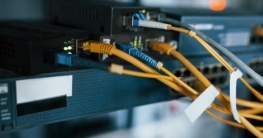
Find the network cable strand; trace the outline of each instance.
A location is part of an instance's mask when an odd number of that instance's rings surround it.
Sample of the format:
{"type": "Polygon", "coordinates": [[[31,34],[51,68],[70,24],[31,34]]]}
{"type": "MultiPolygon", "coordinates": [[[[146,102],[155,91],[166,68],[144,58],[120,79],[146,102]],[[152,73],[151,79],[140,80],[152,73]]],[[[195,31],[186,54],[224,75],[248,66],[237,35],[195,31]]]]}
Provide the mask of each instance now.
{"type": "MultiPolygon", "coordinates": [[[[203,84],[205,87],[209,87],[211,84],[206,77],[202,76],[204,75],[198,71],[187,59],[182,56],[179,52],[175,51],[174,47],[173,47],[168,44],[161,42],[150,42],[149,45],[151,47],[156,51],[165,53],[168,55],[170,55],[170,53],[178,59],[192,72],[194,72],[194,75],[198,78],[203,78],[198,80],[201,82],[203,82],[203,84]],[[160,49],[162,50],[157,50],[160,49]]],[[[118,44],[121,50],[127,53],[132,56],[134,56],[145,61],[158,68],[160,68],[156,66],[158,65],[156,60],[155,62],[155,60],[144,53],[133,47],[129,44],[123,43],[119,43],[121,44],[118,44]]],[[[125,74],[135,76],[151,78],[162,78],[166,79],[171,80],[171,77],[167,77],[158,75],[151,74],[153,75],[137,72],[127,71],[123,70],[123,66],[121,66],[121,69],[124,75],[125,74]]],[[[244,100],[243,99],[242,103],[240,99],[237,99],[237,103],[238,105],[242,105],[247,107],[251,107],[255,106],[263,109],[263,104],[258,104],[254,103],[250,104],[251,103],[244,100]]],[[[119,67],[118,65],[116,69],[120,70],[120,65],[119,67]]],[[[229,101],[229,97],[227,97],[228,99],[229,101]]],[[[121,73],[119,72],[118,72],[119,74],[121,73]]]]}
{"type": "MultiPolygon", "coordinates": [[[[149,47],[153,50],[164,53],[168,55],[172,55],[173,56],[181,62],[189,71],[193,73],[193,74],[206,88],[210,86],[211,84],[211,83],[197,68],[182,55],[177,51],[176,51],[174,47],[166,43],[162,42],[153,41],[148,43],[149,47]]],[[[243,106],[254,108],[262,108],[263,110],[263,104],[256,102],[252,102],[244,100],[238,99],[237,97],[237,104],[243,106]]],[[[224,97],[228,100],[230,99],[229,96],[222,93],[224,97]]]]}
{"type": "MultiPolygon", "coordinates": [[[[86,44],[81,47],[83,50],[87,50],[94,53],[106,54],[110,55],[114,55],[120,58],[125,60],[130,63],[134,65],[145,72],[159,75],[159,73],[154,70],[143,63],[139,61],[135,58],[119,50],[114,46],[106,43],[95,41],[87,41],[86,44]]],[[[178,92],[184,95],[193,99],[194,99],[198,96],[194,94],[187,91],[182,87],[171,81],[164,79],[157,79],[160,81],[173,89],[178,92]]]]}
{"type": "MultiPolygon", "coordinates": [[[[244,127],[244,125],[231,121],[220,117],[212,113],[211,111],[207,110],[206,109],[206,113],[213,117],[214,118],[220,121],[233,126],[241,128],[246,129],[246,127],[244,127]]],[[[263,131],[263,127],[259,126],[254,126],[256,127],[252,126],[253,127],[258,131],[256,134],[254,132],[253,134],[258,137],[261,137],[260,131],[263,131]]]]}
{"type": "MultiPolygon", "coordinates": [[[[102,53],[112,55],[112,54],[117,56],[135,65],[146,72],[151,73],[157,74],[157,72],[147,66],[134,58],[123,52],[117,49],[113,46],[108,44],[106,44],[99,42],[92,42],[92,43],[84,47],[81,48],[86,49],[87,49],[91,51],[91,52],[102,53]]],[[[193,99],[196,99],[198,95],[197,93],[193,94],[194,93],[190,93],[185,89],[170,81],[163,79],[157,79],[159,80],[175,90],[193,99]]],[[[261,137],[263,135],[259,135],[262,134],[250,124],[246,119],[241,116],[240,117],[240,118],[245,127],[250,130],[254,135],[261,137]]],[[[227,101],[223,101],[228,103],[221,103],[224,105],[229,103],[227,101]]],[[[222,100],[223,99],[220,99],[218,100],[222,102],[222,100]]],[[[230,111],[231,113],[231,110],[230,111]]]]}
{"type": "MultiPolygon", "coordinates": [[[[189,35],[194,38],[200,43],[223,65],[228,69],[231,73],[235,71],[219,54],[215,51],[202,39],[198,36],[197,36],[195,32],[181,28],[171,26],[171,25],[159,22],[152,21],[138,20],[134,20],[134,26],[139,26],[144,27],[155,28],[168,30],[172,30],[178,32],[184,33],[189,35]]],[[[259,100],[263,101],[263,95],[261,94],[247,83],[241,76],[239,79],[259,100]]],[[[257,82],[263,84],[263,80],[262,82],[257,82]]],[[[253,70],[250,72],[254,72],[253,70]]],[[[252,75],[255,76],[255,74],[252,75]]]]}
{"type": "MultiPolygon", "coordinates": [[[[175,58],[176,58],[190,70],[193,74],[203,85],[207,87],[211,85],[211,84],[207,78],[200,72],[196,69],[194,65],[193,65],[184,57],[171,46],[168,44],[161,42],[150,42],[149,45],[152,49],[159,52],[166,53],[168,55],[172,54],[175,58]]],[[[256,102],[252,102],[239,99],[236,100],[237,104],[243,106],[253,108],[259,108],[263,109],[263,104],[256,102]]],[[[228,100],[230,99],[229,96],[226,95],[222,93],[224,97],[228,100]]]]}
{"type": "MultiPolygon", "coordinates": [[[[167,26],[167,29],[169,29],[180,32],[187,34],[193,37],[207,49],[214,57],[228,69],[231,73],[235,71],[219,54],[214,50],[202,39],[193,32],[188,30],[182,30],[182,28],[173,27],[171,26],[167,26]]],[[[242,77],[238,79],[251,91],[259,100],[263,102],[263,95],[256,90],[252,87],[251,87],[242,77]]],[[[263,83],[263,78],[261,81],[257,79],[260,77],[253,77],[259,84],[263,83]]],[[[237,60],[238,64],[240,62],[244,63],[242,61],[238,61],[240,59],[236,58],[238,59],[234,58],[237,60]]],[[[252,70],[248,67],[250,70],[250,71],[246,73],[250,74],[249,72],[254,72],[253,70],[251,71],[252,70]]],[[[245,69],[247,65],[242,65],[243,69],[246,71],[244,68],[245,66],[245,69]]],[[[255,76],[255,74],[259,75],[256,73],[254,73],[251,75],[255,76]]],[[[261,75],[260,78],[262,78],[261,75]]],[[[210,38],[209,39],[211,42],[210,38]]],[[[221,45],[220,47],[222,47],[221,45]]]]}
{"type": "MultiPolygon", "coordinates": [[[[258,116],[250,114],[242,113],[242,112],[238,110],[239,114],[239,117],[241,121],[243,126],[240,126],[241,124],[220,118],[219,118],[213,114],[212,116],[210,111],[206,111],[207,113],[216,119],[228,124],[238,127],[243,128],[245,127],[246,128],[252,133],[256,136],[258,137],[262,137],[263,136],[259,136],[263,134],[259,131],[263,131],[261,126],[259,127],[256,126],[256,127],[249,123],[245,118],[245,117],[248,118],[262,121],[261,118],[262,120],[261,116],[258,116]]],[[[220,105],[219,107],[215,107],[218,105],[213,104],[212,107],[212,109],[216,109],[215,110],[225,114],[227,114],[232,115],[227,111],[225,109],[225,111],[220,108],[220,105]]],[[[258,111],[255,112],[260,113],[263,111],[262,109],[261,109],[253,109],[258,111]]]]}
{"type": "MultiPolygon", "coordinates": [[[[193,65],[183,56],[178,52],[173,47],[168,44],[161,42],[150,42],[149,45],[153,50],[160,52],[165,53],[168,55],[172,54],[175,58],[176,58],[193,73],[194,76],[206,87],[210,86],[211,84],[207,78],[193,65]]],[[[237,98],[237,104],[243,106],[253,108],[259,108],[263,109],[263,104],[257,102],[253,102],[242,100],[237,98]]],[[[224,97],[228,100],[230,99],[229,96],[226,95],[222,93],[224,97]]]]}
{"type": "Polygon", "coordinates": [[[170,81],[174,81],[173,80],[171,77],[163,75],[158,74],[154,74],[146,73],[135,71],[124,69],[125,68],[121,65],[113,64],[109,67],[109,71],[113,73],[120,74],[121,76],[121,74],[133,76],[146,78],[161,79],[165,79],[170,81]]]}
{"type": "MultiPolygon", "coordinates": [[[[214,114],[211,114],[212,112],[208,110],[206,110],[206,114],[207,113],[214,118],[227,124],[241,128],[246,128],[255,135],[258,136],[259,136],[260,132],[257,131],[263,131],[262,126],[252,126],[244,117],[257,120],[262,121],[262,116],[259,116],[251,114],[252,113],[256,114],[258,113],[262,113],[263,111],[262,107],[261,109],[256,109],[242,110],[238,110],[239,114],[241,115],[240,118],[242,121],[242,125],[238,123],[225,119],[219,117],[214,114]],[[248,125],[244,125],[244,123],[246,124],[248,125]]],[[[231,115],[229,112],[220,106],[216,105],[217,104],[212,104],[211,108],[219,112],[226,114],[231,115]]],[[[221,91],[218,87],[216,88],[220,90],[218,91],[221,91]]]]}
{"type": "MultiPolygon", "coordinates": [[[[88,50],[91,52],[99,53],[104,54],[114,55],[119,57],[133,64],[139,68],[146,72],[156,74],[160,74],[136,59],[125,53],[117,49],[116,48],[115,46],[100,42],[90,41],[86,43],[88,43],[89,44],[82,47],[84,50],[88,50]]],[[[195,99],[198,95],[198,93],[196,91],[190,92],[187,91],[183,88],[179,86],[175,83],[174,82],[163,79],[157,79],[159,80],[175,90],[193,99],[195,99]]],[[[224,100],[222,104],[224,105],[228,105],[230,108],[228,101],[224,100]]],[[[179,79],[177,83],[181,82],[184,86],[186,84],[179,79]]],[[[175,79],[176,77],[171,73],[170,72],[171,77],[175,79]]],[[[220,98],[219,101],[222,101],[220,98]]],[[[188,84],[187,86],[189,87],[188,84]]]]}
{"type": "MultiPolygon", "coordinates": [[[[221,56],[214,50],[203,40],[198,36],[196,35],[191,36],[194,38],[204,46],[218,61],[227,68],[230,72],[231,73],[235,72],[235,71],[221,56]]],[[[239,79],[258,99],[263,102],[263,95],[261,94],[247,83],[241,76],[239,79]]]]}
{"type": "Polygon", "coordinates": [[[166,22],[174,25],[175,26],[183,27],[184,28],[188,30],[191,30],[197,33],[198,36],[222,53],[228,58],[236,64],[245,71],[254,79],[262,86],[263,86],[263,78],[257,73],[248,66],[242,61],[238,58],[232,53],[230,52],[225,48],[216,42],[212,39],[206,36],[206,35],[199,31],[189,25],[185,23],[183,23],[174,19],[170,18],[166,18],[165,16],[159,16],[161,17],[160,20],[162,22],[166,22]]]}
{"type": "Polygon", "coordinates": [[[140,51],[136,48],[133,48],[131,45],[127,44],[122,44],[124,43],[120,44],[120,49],[126,53],[137,58],[142,60],[150,64],[158,69],[162,71],[172,78],[174,79],[174,81],[188,90],[192,93],[197,94],[197,92],[181,80],[168,70],[164,68],[162,63],[160,62],[158,62],[146,54],[140,51]]]}
{"type": "MultiPolygon", "coordinates": [[[[160,42],[150,42],[149,45],[152,49],[159,52],[166,53],[168,55],[172,54],[174,56],[182,62],[193,74],[193,75],[197,77],[198,79],[206,88],[210,86],[211,84],[206,77],[203,76],[190,62],[179,53],[176,51],[175,51],[174,47],[173,47],[168,44],[160,42]]],[[[250,130],[254,132],[254,134],[260,134],[255,130],[252,129],[250,130]]],[[[244,122],[248,122],[244,118],[240,116],[240,119],[246,121],[244,122]]],[[[214,108],[214,104],[212,104],[212,108],[214,108]]],[[[238,99],[237,102],[240,102],[238,99]]],[[[246,126],[250,126],[249,124],[246,126]]],[[[209,114],[209,111],[208,112],[209,114]]]]}
{"type": "MultiPolygon", "coordinates": [[[[149,45],[152,47],[153,50],[157,50],[157,51],[165,53],[174,51],[174,49],[173,51],[171,47],[170,49],[170,46],[165,44],[165,43],[156,42],[152,42],[151,44],[151,41],[149,45]],[[154,45],[155,44],[157,45],[154,45]],[[158,45],[159,44],[161,45],[158,45]]],[[[221,102],[226,109],[230,111],[228,112],[232,112],[229,102],[220,94],[216,97],[217,100],[221,102]]],[[[201,75],[202,75],[196,68],[192,68],[190,69],[196,73],[194,75],[198,76],[197,77],[201,75]]],[[[205,84],[203,85],[207,88],[212,84],[206,79],[203,84],[205,84]]],[[[203,82],[202,80],[199,81],[203,82]]],[[[170,53],[167,54],[170,55],[170,53]]],[[[189,61],[188,65],[190,63],[189,61]]]]}

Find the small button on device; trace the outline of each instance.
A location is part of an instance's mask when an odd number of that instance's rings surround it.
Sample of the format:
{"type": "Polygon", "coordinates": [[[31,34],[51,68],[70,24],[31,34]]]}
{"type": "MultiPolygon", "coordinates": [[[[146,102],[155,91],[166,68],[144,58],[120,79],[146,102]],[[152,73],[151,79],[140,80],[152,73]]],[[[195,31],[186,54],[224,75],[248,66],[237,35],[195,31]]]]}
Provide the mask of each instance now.
{"type": "Polygon", "coordinates": [[[13,129],[13,125],[10,123],[11,124],[6,124],[2,125],[2,131],[9,131],[13,129]]]}
{"type": "Polygon", "coordinates": [[[6,84],[0,84],[0,94],[4,94],[8,93],[8,85],[6,84]]]}

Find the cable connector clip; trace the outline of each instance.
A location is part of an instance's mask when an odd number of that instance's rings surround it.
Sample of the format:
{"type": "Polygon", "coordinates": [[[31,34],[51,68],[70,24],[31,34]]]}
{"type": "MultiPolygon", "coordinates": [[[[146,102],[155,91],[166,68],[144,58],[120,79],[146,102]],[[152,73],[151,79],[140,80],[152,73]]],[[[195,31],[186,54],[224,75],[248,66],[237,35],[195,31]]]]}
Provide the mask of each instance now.
{"type": "Polygon", "coordinates": [[[189,30],[188,35],[192,37],[197,35],[196,34],[194,31],[190,31],[189,30]]]}
{"type": "Polygon", "coordinates": [[[62,53],[57,53],[56,56],[56,63],[59,64],[71,66],[73,66],[72,59],[72,58],[77,57],[79,56],[75,54],[68,54],[64,52],[60,52],[62,53]]]}
{"type": "Polygon", "coordinates": [[[115,64],[111,64],[111,67],[109,68],[110,72],[118,74],[122,74],[123,70],[124,67],[121,65],[115,64]]]}
{"type": "Polygon", "coordinates": [[[156,66],[156,68],[160,70],[161,68],[162,66],[163,68],[163,63],[162,62],[158,62],[156,66]]]}

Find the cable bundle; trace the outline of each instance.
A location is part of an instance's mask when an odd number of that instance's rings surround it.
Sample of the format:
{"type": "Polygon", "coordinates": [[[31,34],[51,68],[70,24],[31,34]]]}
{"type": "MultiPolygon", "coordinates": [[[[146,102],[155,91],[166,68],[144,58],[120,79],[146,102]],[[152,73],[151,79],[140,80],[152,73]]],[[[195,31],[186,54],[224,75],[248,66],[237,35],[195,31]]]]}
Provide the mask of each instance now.
{"type": "MultiPolygon", "coordinates": [[[[122,51],[118,49],[112,45],[94,41],[87,41],[83,47],[80,47],[84,50],[88,50],[91,52],[103,54],[114,55],[125,60],[130,63],[134,65],[144,71],[145,73],[128,70],[123,69],[123,66],[119,65],[113,65],[108,68],[111,72],[136,76],[141,77],[154,78],[165,84],[169,87],[182,94],[189,97],[194,100],[200,96],[201,94],[189,86],[184,82],[162,66],[159,66],[159,69],[169,76],[162,75],[138,60],[134,56],[145,61],[156,67],[158,64],[154,59],[143,53],[134,48],[128,48],[122,51]]],[[[231,125],[238,127],[247,129],[257,137],[263,137],[263,134],[259,131],[263,131],[263,127],[253,126],[246,118],[254,119],[258,120],[263,121],[263,117],[256,114],[263,113],[263,103],[259,102],[254,102],[238,99],[237,98],[236,104],[247,107],[252,109],[238,110],[238,116],[241,122],[241,124],[219,117],[212,112],[206,109],[206,113],[207,113],[216,119],[231,125]]],[[[138,26],[156,28],[169,30],[176,31],[187,34],[195,39],[203,46],[231,73],[235,72],[235,69],[233,68],[212,48],[210,46],[205,40],[200,37],[200,33],[193,30],[175,27],[167,24],[157,22],[135,19],[133,25],[138,26]]],[[[171,55],[178,59],[185,66],[190,70],[197,79],[201,82],[205,89],[212,86],[211,82],[190,63],[187,59],[168,44],[159,42],[150,42],[149,45],[153,50],[171,55]]],[[[230,115],[233,114],[230,103],[230,97],[222,93],[220,89],[216,90],[220,93],[215,98],[224,106],[220,106],[214,103],[211,103],[211,108],[219,112],[230,115]]],[[[263,102],[263,95],[257,91],[252,87],[241,77],[239,80],[259,99],[263,102]]],[[[75,60],[73,57],[74,62],[79,64],[92,66],[96,68],[98,67],[106,69],[106,66],[102,66],[95,64],[87,63],[83,61],[75,60]]],[[[137,14],[136,17],[140,17],[137,14]]]]}

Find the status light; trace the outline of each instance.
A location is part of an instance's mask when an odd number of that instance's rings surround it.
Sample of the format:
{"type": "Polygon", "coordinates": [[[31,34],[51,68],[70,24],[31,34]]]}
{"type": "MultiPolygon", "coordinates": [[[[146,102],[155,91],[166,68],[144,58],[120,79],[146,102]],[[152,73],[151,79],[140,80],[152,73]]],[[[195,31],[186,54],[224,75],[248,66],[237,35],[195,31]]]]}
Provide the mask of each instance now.
{"type": "Polygon", "coordinates": [[[227,4],[226,1],[227,0],[210,0],[210,9],[214,11],[221,11],[225,9],[227,4]]]}

